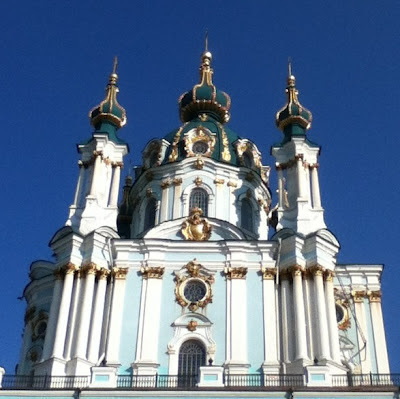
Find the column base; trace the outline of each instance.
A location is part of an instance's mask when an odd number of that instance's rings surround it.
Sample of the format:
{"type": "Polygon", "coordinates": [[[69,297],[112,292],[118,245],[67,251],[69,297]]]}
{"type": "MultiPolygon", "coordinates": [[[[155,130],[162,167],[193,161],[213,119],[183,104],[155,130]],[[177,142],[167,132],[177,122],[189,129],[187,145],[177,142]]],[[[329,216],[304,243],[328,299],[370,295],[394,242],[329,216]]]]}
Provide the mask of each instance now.
{"type": "Polygon", "coordinates": [[[91,369],[94,365],[94,364],[84,359],[77,357],[68,362],[66,368],[67,375],[85,376],[89,376],[91,373],[91,369]]]}
{"type": "Polygon", "coordinates": [[[224,364],[225,373],[229,375],[232,374],[232,375],[237,374],[248,374],[248,370],[250,366],[250,364],[238,361],[229,361],[224,364]]]}
{"type": "Polygon", "coordinates": [[[313,364],[309,359],[296,359],[286,365],[286,373],[289,374],[304,374],[305,370],[305,367],[309,366],[313,364]]]}
{"type": "Polygon", "coordinates": [[[133,375],[144,375],[151,376],[157,374],[159,364],[154,362],[148,361],[138,361],[131,364],[131,366],[133,371],[133,375]]]}
{"type": "Polygon", "coordinates": [[[34,375],[41,376],[47,375],[52,376],[66,376],[66,364],[67,362],[63,359],[53,357],[34,365],[34,375]]]}
{"type": "Polygon", "coordinates": [[[264,362],[262,365],[263,374],[265,375],[272,374],[280,374],[281,370],[281,367],[279,362],[264,362]]]}

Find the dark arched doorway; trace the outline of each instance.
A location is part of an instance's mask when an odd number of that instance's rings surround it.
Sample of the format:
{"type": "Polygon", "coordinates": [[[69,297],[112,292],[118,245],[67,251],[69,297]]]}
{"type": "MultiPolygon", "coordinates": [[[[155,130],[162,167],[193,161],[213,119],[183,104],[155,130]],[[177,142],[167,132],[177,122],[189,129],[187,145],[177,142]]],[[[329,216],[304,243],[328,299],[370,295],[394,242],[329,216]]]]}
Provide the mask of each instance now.
{"type": "Polygon", "coordinates": [[[205,366],[206,362],[206,352],[204,347],[199,341],[195,340],[188,340],[182,344],[179,353],[178,376],[178,387],[191,387],[195,385],[198,380],[199,370],[201,366],[205,366]]]}

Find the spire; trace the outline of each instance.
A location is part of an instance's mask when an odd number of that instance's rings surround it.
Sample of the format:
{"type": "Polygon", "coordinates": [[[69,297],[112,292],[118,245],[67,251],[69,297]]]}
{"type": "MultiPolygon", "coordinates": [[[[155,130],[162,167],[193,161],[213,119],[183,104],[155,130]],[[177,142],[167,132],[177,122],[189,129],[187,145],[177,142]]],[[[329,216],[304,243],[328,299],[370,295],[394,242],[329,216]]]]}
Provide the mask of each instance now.
{"type": "Polygon", "coordinates": [[[298,91],[296,88],[296,81],[295,77],[292,73],[292,62],[289,57],[288,64],[288,73],[286,93],[287,93],[287,104],[276,113],[276,123],[280,130],[282,130],[285,136],[285,140],[289,140],[293,136],[305,136],[307,131],[311,126],[312,116],[311,112],[300,104],[298,97],[298,91]]]}
{"type": "Polygon", "coordinates": [[[193,89],[183,94],[179,100],[181,121],[185,122],[189,121],[204,113],[209,114],[222,123],[225,123],[229,121],[230,115],[229,111],[231,102],[229,95],[217,89],[212,80],[213,70],[211,67],[212,55],[208,48],[208,32],[206,32],[204,50],[201,57],[200,74],[200,83],[195,85],[193,89]]]}
{"type": "Polygon", "coordinates": [[[106,95],[104,100],[97,106],[92,109],[89,113],[89,117],[93,126],[95,127],[96,131],[104,131],[108,133],[111,131],[115,134],[116,130],[117,130],[125,125],[127,121],[125,109],[121,106],[119,104],[117,100],[117,94],[119,91],[117,84],[118,78],[117,72],[118,60],[116,56],[114,60],[112,72],[109,77],[109,81],[106,88],[106,95]]]}

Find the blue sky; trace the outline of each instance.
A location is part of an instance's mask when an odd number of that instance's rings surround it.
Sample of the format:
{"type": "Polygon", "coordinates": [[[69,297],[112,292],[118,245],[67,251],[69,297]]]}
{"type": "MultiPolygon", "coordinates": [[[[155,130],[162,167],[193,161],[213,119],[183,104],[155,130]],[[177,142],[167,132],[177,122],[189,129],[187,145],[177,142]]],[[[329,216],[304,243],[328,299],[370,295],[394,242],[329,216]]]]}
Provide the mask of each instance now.
{"type": "Polygon", "coordinates": [[[89,137],[91,132],[87,112],[103,98],[114,55],[119,57],[119,101],[127,109],[128,123],[119,135],[129,143],[131,151],[125,162],[126,166],[139,164],[143,147],[152,137],[161,137],[179,125],[176,99],[198,81],[198,70],[205,29],[209,30],[209,47],[213,54],[214,83],[232,96],[232,115],[229,126],[241,136],[253,140],[263,154],[263,164],[274,165],[269,153],[270,146],[282,137],[274,123],[275,112],[284,104],[288,56],[292,57],[301,103],[313,112],[313,125],[308,137],[321,145],[320,172],[322,199],[327,224],[343,245],[338,259],[342,263],[384,263],[383,290],[383,307],[392,372],[400,372],[399,284],[398,255],[400,232],[399,148],[398,115],[400,108],[398,89],[400,78],[400,2],[380,0],[322,2],[318,1],[189,1],[8,1],[2,8],[0,79],[1,173],[2,179],[0,246],[2,257],[0,287],[0,363],[11,375],[18,360],[25,304],[18,300],[27,282],[30,262],[39,259],[52,259],[47,244],[53,235],[66,221],[78,176],[76,143],[89,137]]]}

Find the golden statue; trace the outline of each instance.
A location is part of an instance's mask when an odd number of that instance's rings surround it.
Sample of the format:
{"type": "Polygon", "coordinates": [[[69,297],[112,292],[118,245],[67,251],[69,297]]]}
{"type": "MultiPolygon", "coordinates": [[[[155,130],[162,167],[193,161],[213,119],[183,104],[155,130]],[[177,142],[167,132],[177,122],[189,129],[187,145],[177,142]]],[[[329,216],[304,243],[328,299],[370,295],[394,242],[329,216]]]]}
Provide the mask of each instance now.
{"type": "Polygon", "coordinates": [[[205,241],[209,239],[211,235],[211,227],[207,220],[207,219],[201,217],[203,212],[199,207],[195,207],[190,210],[190,214],[186,221],[182,223],[181,231],[185,239],[186,240],[201,241],[205,241]]]}

